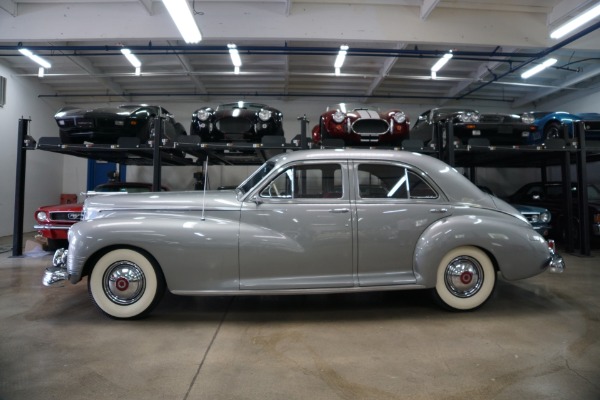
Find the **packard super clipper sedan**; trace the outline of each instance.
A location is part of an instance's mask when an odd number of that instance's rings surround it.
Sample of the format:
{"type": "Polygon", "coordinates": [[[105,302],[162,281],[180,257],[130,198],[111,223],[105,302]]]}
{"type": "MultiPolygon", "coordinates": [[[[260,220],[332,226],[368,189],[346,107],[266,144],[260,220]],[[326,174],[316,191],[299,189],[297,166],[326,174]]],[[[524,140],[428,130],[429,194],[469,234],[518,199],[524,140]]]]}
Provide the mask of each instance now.
{"type": "Polygon", "coordinates": [[[518,211],[503,201],[483,192],[450,166],[429,156],[402,151],[345,149],[319,150],[284,153],[269,160],[234,190],[149,193],[145,194],[101,195],[85,199],[83,220],[70,227],[68,251],[58,250],[54,257],[54,266],[47,269],[43,282],[48,286],[67,280],[75,284],[87,276],[89,294],[101,311],[111,317],[121,319],[138,317],[149,312],[159,301],[165,289],[177,295],[230,295],[301,294],[415,289],[430,289],[438,301],[448,309],[473,310],[488,300],[494,289],[498,273],[508,280],[528,278],[547,270],[560,272],[565,266],[551,244],[538,234],[518,211]]]}

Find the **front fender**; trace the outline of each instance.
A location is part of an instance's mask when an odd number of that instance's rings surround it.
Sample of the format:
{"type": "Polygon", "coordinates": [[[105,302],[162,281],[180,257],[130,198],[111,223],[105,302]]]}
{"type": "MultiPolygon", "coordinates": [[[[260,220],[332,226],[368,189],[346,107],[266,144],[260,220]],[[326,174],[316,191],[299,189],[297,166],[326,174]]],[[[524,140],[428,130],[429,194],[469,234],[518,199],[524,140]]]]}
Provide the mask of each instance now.
{"type": "Polygon", "coordinates": [[[545,240],[527,224],[517,219],[507,215],[490,211],[490,216],[486,218],[470,215],[461,215],[448,217],[438,221],[425,230],[417,243],[414,256],[414,268],[418,283],[430,288],[436,285],[437,268],[442,257],[452,249],[463,246],[473,246],[481,249],[486,252],[496,267],[507,280],[523,279],[543,272],[551,255],[545,240]]]}
{"type": "Polygon", "coordinates": [[[160,265],[170,290],[200,290],[208,288],[223,290],[237,290],[239,286],[238,255],[239,211],[225,211],[215,212],[202,218],[201,211],[187,211],[185,212],[120,212],[110,217],[84,221],[73,225],[69,233],[69,250],[67,262],[67,269],[72,283],[79,281],[93,266],[93,260],[108,249],[120,247],[131,247],[143,250],[152,256],[160,265]]]}

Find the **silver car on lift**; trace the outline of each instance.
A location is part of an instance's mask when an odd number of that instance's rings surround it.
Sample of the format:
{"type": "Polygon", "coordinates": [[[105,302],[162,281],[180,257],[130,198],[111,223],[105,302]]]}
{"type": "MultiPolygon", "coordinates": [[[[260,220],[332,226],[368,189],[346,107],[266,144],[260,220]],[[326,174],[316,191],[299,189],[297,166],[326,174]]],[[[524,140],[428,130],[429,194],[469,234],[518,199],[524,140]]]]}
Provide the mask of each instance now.
{"type": "Polygon", "coordinates": [[[85,200],[83,220],[70,228],[68,250],[58,250],[54,257],[54,266],[47,269],[43,282],[49,286],[65,280],[76,283],[87,275],[89,295],[102,312],[116,319],[136,318],[148,313],[158,302],[166,289],[177,295],[243,295],[332,293],[414,289],[429,289],[443,306],[456,310],[473,310],[491,297],[499,272],[507,281],[535,276],[548,268],[557,273],[564,269],[562,258],[554,252],[553,246],[537,233],[519,212],[503,201],[483,192],[450,166],[432,157],[403,151],[342,149],[336,150],[313,150],[284,153],[269,160],[234,190],[149,193],[145,194],[99,195],[85,200]]]}

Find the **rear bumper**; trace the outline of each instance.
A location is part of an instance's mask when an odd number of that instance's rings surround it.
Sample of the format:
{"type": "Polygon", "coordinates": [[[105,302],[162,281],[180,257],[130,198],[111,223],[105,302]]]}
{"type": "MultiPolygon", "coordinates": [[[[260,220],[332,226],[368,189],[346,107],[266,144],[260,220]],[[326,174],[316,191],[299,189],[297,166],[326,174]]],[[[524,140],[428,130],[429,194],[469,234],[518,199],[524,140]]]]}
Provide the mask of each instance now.
{"type": "Polygon", "coordinates": [[[566,267],[565,263],[562,257],[554,252],[548,262],[547,267],[551,273],[562,273],[566,267]]]}

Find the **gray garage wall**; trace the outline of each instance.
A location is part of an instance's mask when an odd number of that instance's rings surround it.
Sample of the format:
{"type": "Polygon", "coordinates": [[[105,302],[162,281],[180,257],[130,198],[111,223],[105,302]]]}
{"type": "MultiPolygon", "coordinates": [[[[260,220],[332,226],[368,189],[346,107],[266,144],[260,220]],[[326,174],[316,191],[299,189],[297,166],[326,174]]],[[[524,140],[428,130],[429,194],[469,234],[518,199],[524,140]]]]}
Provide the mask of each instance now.
{"type": "MultiPolygon", "coordinates": [[[[19,118],[31,118],[30,133],[35,139],[50,130],[54,131],[55,122],[51,119],[57,107],[56,103],[39,100],[37,96],[42,89],[40,82],[14,77],[15,73],[0,62],[0,75],[7,78],[6,93],[6,104],[0,110],[0,236],[11,235],[13,230],[15,186],[16,178],[17,143],[18,123],[19,118]]],[[[34,223],[33,213],[38,206],[44,204],[54,204],[58,202],[62,187],[63,171],[63,156],[35,151],[27,151],[26,175],[24,230],[31,231],[34,223]]]]}

